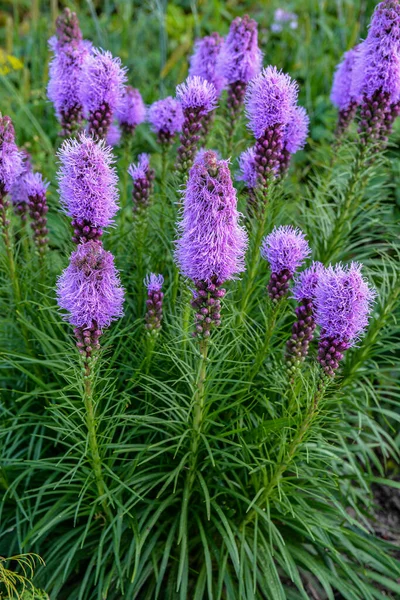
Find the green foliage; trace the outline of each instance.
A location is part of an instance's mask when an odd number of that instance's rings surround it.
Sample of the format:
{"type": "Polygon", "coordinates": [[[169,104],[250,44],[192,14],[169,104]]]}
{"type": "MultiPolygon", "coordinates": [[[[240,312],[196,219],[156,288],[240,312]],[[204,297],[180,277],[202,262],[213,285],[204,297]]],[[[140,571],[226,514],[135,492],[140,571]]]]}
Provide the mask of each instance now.
{"type": "MultiPolygon", "coordinates": [[[[52,183],[49,192],[50,252],[41,266],[28,232],[16,217],[12,218],[13,246],[20,297],[16,297],[5,249],[0,247],[0,491],[0,556],[36,551],[47,563],[35,574],[34,585],[58,600],[142,599],[287,600],[305,598],[369,600],[400,597],[400,566],[393,544],[375,536],[372,482],[391,485],[386,466],[399,460],[399,351],[398,298],[400,289],[396,183],[399,171],[395,131],[389,151],[361,157],[355,128],[340,147],[333,146],[334,113],[328,98],[333,69],[342,52],[365,30],[365,5],[357,2],[293,2],[300,16],[298,30],[272,34],[269,29],[275,4],[266,8],[247,2],[164,3],[160,0],[144,5],[134,2],[70,3],[78,11],[84,35],[118,55],[130,69],[130,82],[141,89],[147,103],[157,98],[162,88],[170,93],[186,73],[188,55],[194,36],[217,29],[225,34],[231,17],[249,11],[260,23],[265,60],[289,71],[300,82],[302,101],[312,115],[310,146],[298,155],[283,186],[274,190],[263,234],[277,224],[295,224],[306,230],[316,260],[361,260],[379,295],[367,336],[348,354],[338,377],[326,387],[315,359],[316,347],[294,379],[289,376],[282,357],[294,317],[294,301],[288,300],[275,312],[265,292],[269,274],[253,243],[258,221],[246,216],[255,273],[230,284],[223,305],[223,326],[213,335],[206,355],[191,334],[193,316],[188,309],[189,290],[177,274],[172,258],[179,191],[173,172],[174,148],[168,158],[168,181],[162,180],[160,150],[145,124],[137,129],[133,145],[116,149],[122,205],[115,228],[105,236],[105,246],[114,253],[126,293],[125,316],[103,336],[88,395],[71,328],[63,322],[56,306],[54,285],[73,248],[68,220],[60,214],[56,186],[57,123],[45,95],[47,54],[46,41],[53,30],[49,13],[28,13],[30,3],[15,4],[7,26],[8,53],[22,61],[23,69],[0,74],[2,88],[1,111],[12,116],[19,141],[33,154],[34,163],[52,183]],[[149,151],[158,177],[146,227],[139,228],[132,215],[126,167],[142,151],[149,151]],[[144,275],[151,270],[166,277],[163,330],[154,342],[144,332],[144,275]],[[95,435],[100,461],[94,461],[90,433],[95,435]]],[[[224,115],[219,110],[209,145],[227,156],[224,115]]],[[[232,173],[236,170],[236,157],[251,142],[243,120],[238,124],[232,156],[232,173]]],[[[27,587],[20,598],[45,598],[46,594],[27,587]]],[[[245,191],[239,188],[239,208],[247,215],[245,191]]]]}

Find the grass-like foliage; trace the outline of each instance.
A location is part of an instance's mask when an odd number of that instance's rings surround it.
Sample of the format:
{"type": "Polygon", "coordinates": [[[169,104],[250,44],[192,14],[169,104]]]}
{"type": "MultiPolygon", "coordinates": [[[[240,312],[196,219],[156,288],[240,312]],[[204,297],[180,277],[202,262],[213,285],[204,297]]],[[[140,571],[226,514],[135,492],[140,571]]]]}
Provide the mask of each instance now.
{"type": "MultiPolygon", "coordinates": [[[[200,90],[209,115],[197,139],[196,125],[205,114],[183,109],[187,130],[170,140],[154,134],[146,122],[137,127],[120,117],[123,136],[113,149],[120,205],[113,224],[111,210],[100,242],[99,223],[70,224],[78,215],[62,213],[56,173],[65,158],[56,132],[77,134],[55,118],[45,95],[46,78],[40,70],[49,58],[43,39],[21,71],[0,62],[1,113],[11,115],[18,145],[31,153],[33,165],[50,182],[49,191],[40,180],[31,191],[27,219],[7,204],[8,193],[0,179],[2,234],[0,245],[0,598],[87,600],[202,600],[380,600],[400,597],[400,562],[395,544],[377,533],[373,485],[400,487],[389,475],[399,460],[399,305],[400,281],[396,184],[399,178],[398,130],[388,140],[367,135],[364,120],[368,97],[364,95],[354,119],[340,137],[334,135],[334,112],[327,101],[333,68],[343,50],[357,41],[357,31],[348,31],[359,3],[323,10],[310,2],[296,29],[284,23],[259,37],[265,64],[278,64],[300,82],[300,102],[310,110],[309,144],[278,171],[270,166],[280,125],[269,121],[271,114],[256,114],[256,140],[247,125],[239,83],[228,84],[214,112],[208,89],[200,90]],[[338,341],[317,324],[325,291],[321,289],[309,314],[318,319],[314,337],[299,318],[300,300],[294,300],[292,276],[314,261],[329,265],[360,263],[371,309],[368,326],[338,341]],[[90,335],[86,323],[70,322],[57,303],[57,279],[92,235],[90,260],[77,255],[75,269],[113,258],[126,295],[120,319],[119,296],[107,297],[108,322],[97,306],[90,335]],[[311,250],[290,269],[274,270],[264,237],[288,225],[302,230],[311,250]],[[244,266],[210,266],[213,248],[208,227],[224,227],[230,217],[233,233],[222,252],[245,251],[244,266]],[[189,195],[204,185],[208,192],[237,205],[241,230],[231,213],[209,218],[209,205],[189,195]],[[255,143],[259,161],[254,185],[238,180],[238,156],[255,143]],[[193,230],[202,222],[205,234],[190,248],[176,248],[190,208],[193,230]],[[296,320],[310,338],[291,362],[289,350],[296,320]],[[188,168],[200,143],[217,152],[201,154],[188,176],[188,168]],[[328,352],[341,351],[344,358],[330,370],[328,352]],[[232,177],[235,189],[221,185],[222,176],[232,177]],[[315,43],[310,43],[311,22],[317,23],[315,43]],[[187,272],[195,260],[200,277],[187,272]],[[144,280],[150,273],[163,275],[162,280],[144,280]],[[324,52],[327,34],[334,52],[324,52]],[[198,261],[203,243],[211,250],[198,261]],[[47,195],[48,211],[39,202],[47,195]],[[328,351],[320,345],[329,338],[328,351]]],[[[85,37],[119,55],[130,67],[132,47],[137,56],[137,72],[127,72],[129,82],[140,87],[147,102],[159,99],[155,88],[161,56],[161,98],[185,78],[191,42],[184,27],[206,34],[218,27],[217,15],[205,6],[188,13],[177,3],[167,8],[159,1],[141,42],[149,51],[146,64],[137,39],[129,32],[130,3],[108,3],[103,15],[89,1],[90,15],[75,5],[85,37]],[[168,32],[172,46],[166,58],[168,32]],[[159,34],[160,50],[152,48],[159,34]]],[[[51,32],[50,16],[35,13],[29,44],[51,32]]],[[[251,124],[253,104],[269,92],[269,72],[262,81],[247,87],[259,95],[246,102],[251,124]]],[[[91,107],[86,114],[94,138],[76,138],[99,146],[102,126],[91,107]]],[[[58,301],[65,309],[81,311],[83,279],[66,302],[58,301]]],[[[116,184],[93,174],[97,202],[116,184]]],[[[148,15],[143,7],[137,10],[133,31],[139,36],[148,15]]],[[[232,16],[256,9],[237,6],[232,16]]],[[[225,14],[222,34],[226,33],[230,22],[225,14]]],[[[284,103],[289,83],[282,80],[284,103]]],[[[85,209],[85,194],[76,197],[85,209]]]]}

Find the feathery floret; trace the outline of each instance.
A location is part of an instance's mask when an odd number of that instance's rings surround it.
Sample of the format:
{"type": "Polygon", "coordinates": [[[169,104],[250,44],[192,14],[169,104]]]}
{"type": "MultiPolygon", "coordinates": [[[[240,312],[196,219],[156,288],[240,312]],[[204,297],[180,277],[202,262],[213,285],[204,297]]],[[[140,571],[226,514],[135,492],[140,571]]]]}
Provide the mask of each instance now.
{"type": "Polygon", "coordinates": [[[217,99],[216,89],[212,83],[198,76],[189,76],[184,83],[178,85],[176,89],[176,95],[181,104],[183,111],[198,109],[201,115],[207,114],[216,107],[217,99]]]}
{"type": "Polygon", "coordinates": [[[157,101],[152,104],[148,110],[148,120],[151,126],[152,131],[156,133],[160,144],[167,144],[171,143],[176,133],[182,130],[184,119],[181,103],[176,99],[170,96],[168,97],[157,101]]]}
{"type": "Polygon", "coordinates": [[[224,38],[214,31],[211,35],[203,37],[195,42],[194,51],[190,59],[189,76],[198,76],[208,81],[213,84],[219,96],[225,84],[225,79],[224,75],[217,71],[217,61],[224,43],[224,38]]]}
{"type": "Polygon", "coordinates": [[[286,126],[284,138],[284,147],[290,154],[294,154],[300,150],[305,146],[309,128],[309,118],[305,108],[301,106],[296,106],[293,111],[289,120],[286,126]]]}
{"type": "Polygon", "coordinates": [[[294,279],[294,284],[292,290],[292,297],[299,302],[306,300],[306,301],[310,301],[314,299],[317,285],[321,274],[325,268],[321,262],[315,261],[308,268],[296,275],[294,279]]]}
{"type": "Polygon", "coordinates": [[[238,159],[240,172],[236,178],[240,181],[244,181],[248,188],[253,189],[257,186],[257,167],[255,157],[255,147],[251,147],[246,150],[242,152],[238,159]]]}
{"type": "Polygon", "coordinates": [[[116,110],[115,115],[124,132],[132,134],[135,128],[145,120],[146,114],[146,108],[139,90],[127,85],[123,91],[120,102],[116,110]]]}
{"type": "Polygon", "coordinates": [[[20,152],[22,160],[22,170],[19,176],[14,181],[10,190],[10,198],[14,208],[15,213],[20,215],[21,219],[25,222],[28,205],[28,199],[26,181],[27,175],[32,172],[31,156],[27,151],[21,150],[20,152]]]}
{"type": "MultiPolygon", "coordinates": [[[[117,176],[113,164],[115,160],[109,147],[105,146],[104,141],[96,141],[85,134],[81,134],[78,139],[66,140],[58,153],[61,164],[58,175],[61,206],[65,213],[74,219],[73,225],[92,228],[102,228],[113,224],[113,218],[118,209],[118,197],[117,176]]],[[[78,241],[82,238],[77,233],[78,241]]]]}
{"type": "Polygon", "coordinates": [[[344,53],[341,62],[337,65],[334,76],[330,98],[332,102],[339,110],[348,109],[351,103],[354,102],[358,104],[361,99],[360,95],[355,93],[356,91],[353,86],[353,79],[357,60],[359,57],[360,46],[358,45],[344,53]]]}
{"type": "Polygon", "coordinates": [[[295,272],[304,262],[311,252],[310,248],[304,234],[300,229],[289,226],[275,227],[272,232],[264,238],[261,248],[261,257],[269,262],[272,273],[279,274],[287,270],[292,277],[295,272]]]}
{"type": "Polygon", "coordinates": [[[259,73],[262,63],[262,54],[258,46],[258,39],[257,22],[245,15],[243,18],[238,17],[233,20],[231,24],[230,29],[220,53],[217,65],[217,73],[221,78],[225,78],[228,84],[232,84],[239,82],[246,84],[259,73]]]}
{"type": "Polygon", "coordinates": [[[22,173],[23,167],[23,158],[15,142],[15,131],[10,117],[6,116],[2,117],[0,112],[0,197],[2,197],[10,191],[13,184],[18,176],[22,173]]]}
{"type": "Polygon", "coordinates": [[[89,328],[94,325],[101,330],[123,315],[123,309],[124,291],[121,285],[118,272],[114,264],[114,257],[99,244],[92,241],[79,245],[76,251],[72,253],[69,266],[64,270],[57,283],[57,294],[59,307],[69,313],[64,318],[77,328],[89,328]]]}

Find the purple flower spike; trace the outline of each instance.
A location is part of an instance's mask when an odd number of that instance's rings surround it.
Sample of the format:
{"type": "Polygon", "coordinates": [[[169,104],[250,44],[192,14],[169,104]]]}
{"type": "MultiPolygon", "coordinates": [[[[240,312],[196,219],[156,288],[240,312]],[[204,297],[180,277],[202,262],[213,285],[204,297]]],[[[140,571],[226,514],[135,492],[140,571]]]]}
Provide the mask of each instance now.
{"type": "Polygon", "coordinates": [[[10,117],[6,116],[2,117],[0,113],[0,198],[2,199],[11,189],[18,176],[23,172],[23,157],[15,142],[15,131],[10,117]]]}
{"type": "Polygon", "coordinates": [[[336,134],[338,138],[346,131],[356,114],[357,108],[361,100],[360,93],[357,94],[353,84],[354,74],[359,56],[360,44],[344,54],[341,62],[337,67],[334,76],[332,88],[330,97],[333,104],[339,109],[338,118],[336,129],[336,134]]]}
{"type": "Polygon", "coordinates": [[[100,138],[105,138],[112,121],[114,115],[121,102],[124,91],[124,85],[126,81],[126,69],[122,67],[121,62],[119,58],[113,58],[110,52],[101,50],[95,48],[84,63],[84,68],[82,73],[81,90],[81,97],[85,115],[89,123],[89,132],[93,135],[100,138]]]}
{"type": "Polygon", "coordinates": [[[269,262],[271,270],[271,277],[268,286],[268,292],[272,300],[276,302],[286,296],[289,287],[289,283],[295,272],[304,262],[311,252],[310,248],[304,234],[297,228],[290,226],[275,227],[271,234],[267,235],[264,239],[260,250],[262,258],[269,262]]]}
{"type": "Polygon", "coordinates": [[[259,74],[262,64],[262,54],[258,46],[258,38],[257,23],[246,15],[242,18],[238,17],[232,21],[228,35],[220,53],[217,65],[217,72],[219,76],[227,81],[228,87],[228,105],[229,115],[232,122],[236,120],[242,107],[247,85],[249,81],[259,74]]]}
{"type": "Polygon", "coordinates": [[[318,284],[320,276],[324,269],[323,263],[314,262],[310,267],[299,274],[295,279],[294,286],[292,290],[292,297],[297,300],[299,304],[295,310],[297,319],[292,326],[292,334],[286,345],[286,352],[285,357],[290,370],[293,374],[299,366],[305,359],[308,353],[309,345],[312,340],[316,326],[314,313],[316,309],[314,305],[316,288],[318,284]]]}
{"type": "Polygon", "coordinates": [[[161,275],[156,275],[152,273],[144,278],[144,283],[147,288],[148,297],[146,303],[147,310],[145,317],[145,327],[149,334],[156,335],[159,331],[161,327],[162,315],[162,307],[164,295],[162,291],[162,286],[165,278],[161,275]]]}
{"type": "Polygon", "coordinates": [[[132,135],[136,127],[144,121],[146,116],[146,108],[140,93],[138,90],[130,86],[126,86],[123,92],[120,103],[116,111],[116,116],[123,131],[126,134],[132,135]]]}
{"type": "Polygon", "coordinates": [[[394,121],[400,112],[400,6],[397,0],[385,0],[376,6],[366,40],[361,44],[355,70],[353,86],[354,93],[362,95],[361,110],[361,119],[359,129],[364,143],[377,141],[386,142],[394,121]]]}
{"type": "Polygon", "coordinates": [[[60,50],[71,45],[78,46],[82,41],[82,34],[79,25],[79,21],[77,15],[68,8],[66,7],[56,21],[56,29],[57,49],[60,50]]]}
{"type": "Polygon", "coordinates": [[[99,348],[99,338],[103,329],[109,327],[112,321],[119,319],[123,314],[124,291],[120,283],[118,272],[115,267],[113,255],[96,242],[92,241],[79,245],[76,251],[72,253],[69,265],[58,279],[57,286],[58,306],[69,313],[64,318],[75,327],[75,334],[80,352],[88,359],[92,353],[99,348]]]}
{"type": "Polygon", "coordinates": [[[133,205],[133,209],[134,213],[142,213],[149,205],[155,174],[154,170],[150,167],[150,155],[143,153],[138,156],[138,161],[137,165],[132,163],[128,169],[128,173],[131,175],[133,182],[133,189],[132,193],[133,205]]]}
{"type": "Polygon", "coordinates": [[[220,286],[226,281],[234,278],[245,269],[244,258],[247,245],[247,234],[239,222],[240,215],[237,210],[236,192],[232,184],[228,162],[220,159],[214,151],[202,151],[198,156],[190,172],[184,196],[183,216],[178,226],[181,235],[176,244],[175,258],[183,275],[193,280],[196,288],[192,305],[196,310],[196,335],[207,338],[213,326],[220,325],[220,300],[226,292],[220,286]]]}
{"type": "Polygon", "coordinates": [[[41,173],[29,173],[26,177],[25,183],[26,187],[26,191],[28,199],[29,213],[31,220],[31,225],[33,232],[34,241],[41,256],[46,252],[48,241],[47,217],[48,207],[46,199],[46,194],[49,182],[44,181],[41,173]]]}
{"type": "Polygon", "coordinates": [[[192,77],[188,77],[185,82],[177,86],[176,93],[182,107],[184,115],[184,122],[182,128],[182,133],[180,139],[181,144],[177,152],[176,169],[185,175],[193,163],[194,158],[199,141],[201,137],[205,117],[209,113],[216,107],[217,97],[215,87],[207,81],[199,77],[196,76],[192,77]]]}
{"type": "Polygon", "coordinates": [[[291,117],[285,129],[282,152],[279,163],[279,174],[283,175],[288,171],[291,156],[303,148],[304,148],[308,134],[309,128],[309,118],[305,109],[301,106],[296,106],[293,110],[291,117]]]}
{"type": "Polygon", "coordinates": [[[225,76],[216,70],[217,61],[224,43],[224,38],[215,32],[196,41],[194,47],[194,51],[190,59],[189,76],[197,76],[208,81],[213,84],[219,96],[225,84],[225,76]]]}
{"type": "Polygon", "coordinates": [[[181,102],[170,96],[166,98],[159,100],[153,103],[148,110],[148,120],[151,126],[152,131],[156,133],[159,143],[165,145],[172,143],[175,134],[182,130],[184,119],[181,102]]]}
{"type": "Polygon", "coordinates": [[[249,126],[257,140],[255,148],[255,154],[258,176],[258,183],[263,189],[267,188],[270,180],[280,169],[280,163],[285,136],[288,127],[293,117],[296,106],[298,91],[297,83],[287,75],[279,71],[275,67],[269,66],[259,75],[249,83],[245,99],[246,113],[249,120],[249,126]]]}
{"type": "Polygon", "coordinates": [[[118,210],[118,197],[117,176],[113,165],[115,161],[110,148],[105,146],[104,141],[96,141],[82,133],[78,139],[66,140],[58,153],[61,164],[58,175],[60,199],[64,213],[73,218],[74,236],[72,240],[76,243],[85,242],[91,239],[97,240],[101,237],[103,228],[110,226],[113,222],[113,218],[118,210]]]}
{"type": "Polygon", "coordinates": [[[22,160],[22,170],[19,176],[15,179],[10,191],[10,197],[15,213],[20,217],[22,222],[25,222],[27,217],[29,199],[27,193],[26,178],[32,171],[31,157],[29,153],[23,149],[20,152],[22,160]]]}
{"type": "Polygon", "coordinates": [[[316,322],[321,328],[321,337],[319,345],[318,359],[327,376],[333,376],[343,356],[343,352],[352,346],[359,338],[367,326],[376,294],[375,290],[371,289],[368,283],[361,273],[362,264],[353,263],[349,266],[343,266],[339,264],[333,267],[331,266],[321,272],[315,294],[316,316],[316,322]]]}
{"type": "Polygon", "coordinates": [[[109,131],[108,129],[106,140],[106,144],[109,146],[116,147],[120,145],[121,137],[121,131],[117,123],[113,122],[110,126],[109,131]]]}

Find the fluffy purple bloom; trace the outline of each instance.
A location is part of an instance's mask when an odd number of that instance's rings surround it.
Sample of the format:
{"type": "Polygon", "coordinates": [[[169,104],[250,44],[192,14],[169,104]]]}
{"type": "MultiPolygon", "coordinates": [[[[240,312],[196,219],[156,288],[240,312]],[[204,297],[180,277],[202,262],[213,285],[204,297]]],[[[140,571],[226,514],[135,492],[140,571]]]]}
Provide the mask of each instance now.
{"type": "Polygon", "coordinates": [[[290,154],[294,154],[305,146],[309,128],[309,117],[304,107],[300,106],[296,106],[293,111],[289,120],[286,126],[284,138],[284,147],[290,154]]]}
{"type": "Polygon", "coordinates": [[[355,93],[356,91],[353,86],[353,81],[356,64],[359,54],[360,47],[359,45],[344,53],[341,61],[336,68],[334,76],[330,98],[332,102],[339,110],[348,109],[351,103],[354,102],[358,104],[361,99],[360,95],[355,93]]]}
{"type": "Polygon", "coordinates": [[[113,164],[115,160],[109,147],[105,146],[104,141],[96,141],[82,133],[78,139],[66,140],[58,153],[61,164],[58,175],[59,184],[60,200],[63,209],[66,214],[74,219],[73,224],[77,230],[75,232],[77,242],[81,240],[86,241],[91,235],[95,229],[95,237],[100,233],[102,228],[111,225],[118,208],[118,197],[117,176],[113,164]]]}
{"type": "Polygon", "coordinates": [[[242,152],[238,159],[240,172],[237,178],[240,181],[244,181],[248,188],[253,189],[257,186],[257,167],[254,147],[251,147],[246,150],[242,152]]]}
{"type": "Polygon", "coordinates": [[[144,283],[147,288],[148,296],[146,302],[146,314],[145,316],[146,330],[153,335],[157,333],[160,330],[163,313],[162,309],[163,299],[164,295],[162,291],[162,286],[165,278],[161,275],[156,275],[152,273],[144,278],[144,283]]]}
{"type": "Polygon", "coordinates": [[[261,138],[267,129],[275,125],[285,126],[289,123],[296,105],[298,94],[298,84],[286,74],[272,66],[268,66],[256,77],[249,83],[245,98],[246,114],[249,120],[249,127],[253,133],[256,139],[261,138]]]}
{"type": "Polygon", "coordinates": [[[214,151],[204,151],[197,159],[190,172],[184,196],[183,216],[178,226],[181,236],[177,243],[175,256],[181,270],[182,274],[196,282],[200,281],[220,285],[224,282],[233,278],[245,269],[244,256],[247,245],[247,235],[244,228],[239,225],[236,192],[232,184],[228,162],[219,159],[214,151]]]}
{"type": "Polygon", "coordinates": [[[105,137],[116,110],[119,106],[123,96],[126,79],[126,69],[122,67],[121,62],[119,58],[114,58],[109,51],[105,51],[95,48],[85,61],[82,73],[80,93],[81,93],[81,99],[85,114],[89,122],[89,131],[101,137],[105,137]]]}
{"type": "Polygon", "coordinates": [[[27,175],[32,172],[31,158],[28,152],[21,150],[22,166],[22,170],[19,176],[15,179],[10,191],[10,198],[14,207],[14,211],[19,214],[22,220],[26,221],[26,214],[28,206],[28,198],[26,180],[27,175]]]}
{"type": "Polygon", "coordinates": [[[170,96],[155,102],[148,108],[148,120],[151,126],[152,131],[156,133],[160,143],[170,143],[177,132],[182,130],[184,119],[181,103],[176,99],[170,96]]]}
{"type": "Polygon", "coordinates": [[[237,17],[232,21],[229,32],[219,55],[217,66],[217,72],[220,77],[226,79],[228,84],[233,84],[239,82],[246,84],[259,73],[262,63],[262,54],[258,46],[258,39],[257,22],[245,15],[243,18],[237,17]]]}
{"type": "Polygon", "coordinates": [[[280,274],[286,270],[292,277],[295,272],[304,262],[311,252],[310,248],[304,234],[300,229],[289,226],[275,227],[271,234],[267,235],[264,239],[260,250],[262,258],[269,262],[272,273],[280,274]]]}
{"type": "Polygon", "coordinates": [[[2,117],[0,113],[0,198],[6,195],[11,189],[18,176],[23,172],[23,157],[15,142],[15,131],[10,117],[6,116],[2,117]]]}
{"type": "Polygon", "coordinates": [[[49,182],[45,181],[40,173],[31,173],[27,174],[25,181],[26,191],[28,198],[29,213],[30,215],[34,241],[38,249],[40,254],[44,254],[48,243],[47,217],[48,207],[47,205],[46,194],[49,182]]]}
{"type": "Polygon", "coordinates": [[[145,120],[146,114],[146,108],[139,90],[136,89],[130,86],[126,86],[123,91],[120,102],[117,108],[115,115],[124,132],[132,134],[136,127],[145,120]]]}
{"type": "Polygon", "coordinates": [[[321,262],[315,261],[308,268],[301,272],[295,277],[292,292],[292,297],[299,302],[305,300],[309,301],[314,299],[317,285],[321,274],[325,268],[321,262]]]}
{"type": "Polygon", "coordinates": [[[196,41],[194,47],[194,51],[190,59],[189,76],[198,76],[208,81],[213,84],[219,96],[225,84],[225,79],[224,75],[217,71],[216,67],[218,58],[224,43],[224,38],[215,32],[196,41]]]}
{"type": "Polygon", "coordinates": [[[121,286],[118,272],[115,267],[113,255],[96,242],[92,241],[79,245],[76,251],[71,254],[69,266],[64,270],[57,283],[57,294],[59,307],[69,313],[64,318],[77,328],[89,328],[93,326],[101,330],[123,315],[124,290],[121,286]]]}
{"type": "Polygon", "coordinates": [[[376,294],[361,273],[362,265],[352,262],[350,266],[344,266],[340,264],[326,268],[319,274],[319,281],[315,292],[316,304],[316,320],[321,329],[321,338],[334,338],[340,341],[353,345],[367,326],[373,303],[376,294]]]}
{"type": "Polygon", "coordinates": [[[121,131],[117,123],[113,123],[112,122],[107,133],[106,142],[107,145],[112,147],[119,146],[121,139],[121,131]]]}
{"type": "Polygon", "coordinates": [[[217,99],[217,94],[214,85],[206,80],[198,76],[189,76],[184,83],[178,85],[176,89],[176,95],[181,104],[183,111],[199,110],[201,115],[205,115],[216,107],[217,99]]]}
{"type": "Polygon", "coordinates": [[[161,275],[157,275],[153,273],[152,272],[149,276],[148,274],[144,280],[144,283],[148,291],[149,292],[156,293],[161,291],[163,283],[164,283],[164,277],[161,275]]]}

